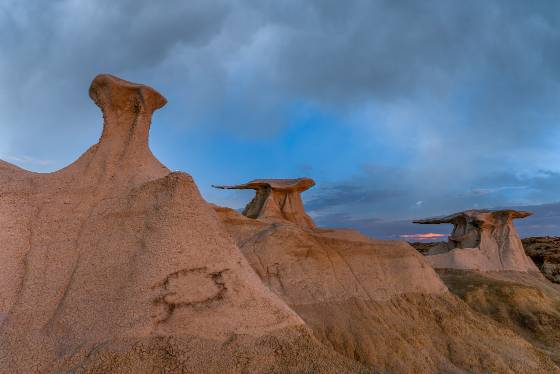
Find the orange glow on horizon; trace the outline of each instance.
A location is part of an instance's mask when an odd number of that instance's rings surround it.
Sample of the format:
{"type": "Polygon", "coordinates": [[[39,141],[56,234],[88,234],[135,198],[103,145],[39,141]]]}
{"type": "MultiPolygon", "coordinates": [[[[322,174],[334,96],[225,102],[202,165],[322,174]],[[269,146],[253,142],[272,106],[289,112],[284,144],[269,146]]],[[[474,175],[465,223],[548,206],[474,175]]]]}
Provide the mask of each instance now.
{"type": "Polygon", "coordinates": [[[445,234],[431,233],[423,233],[419,234],[408,234],[400,235],[401,238],[412,239],[426,240],[427,239],[438,238],[447,237],[447,235],[445,234]]]}

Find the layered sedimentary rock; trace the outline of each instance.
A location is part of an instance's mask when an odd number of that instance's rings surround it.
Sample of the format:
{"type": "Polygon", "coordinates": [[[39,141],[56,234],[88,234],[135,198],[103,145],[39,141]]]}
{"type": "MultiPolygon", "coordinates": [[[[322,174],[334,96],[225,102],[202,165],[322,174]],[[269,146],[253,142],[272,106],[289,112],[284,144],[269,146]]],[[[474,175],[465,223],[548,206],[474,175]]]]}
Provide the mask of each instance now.
{"type": "Polygon", "coordinates": [[[311,218],[306,214],[300,194],[304,191],[314,186],[315,182],[309,178],[299,178],[297,179],[262,179],[254,180],[245,184],[230,186],[219,185],[213,187],[223,189],[252,189],[256,191],[256,195],[248,205],[244,209],[243,214],[250,218],[256,218],[268,220],[286,220],[297,224],[305,228],[312,228],[315,226],[311,218]]]}
{"type": "Polygon", "coordinates": [[[124,81],[108,74],[95,77],[89,95],[101,109],[104,117],[103,132],[99,142],[68,167],[50,174],[33,173],[0,161],[0,327],[0,373],[55,373],[304,372],[363,372],[364,367],[329,350],[314,339],[299,317],[262,284],[202,197],[190,176],[180,172],[171,172],[154,157],[148,147],[148,135],[153,111],[166,104],[165,98],[152,88],[124,81]]]}
{"type": "Polygon", "coordinates": [[[440,217],[414,221],[414,223],[425,224],[452,224],[454,227],[447,244],[438,246],[429,251],[426,259],[436,268],[444,268],[485,271],[508,271],[539,272],[537,268],[530,258],[526,257],[521,241],[513,224],[513,219],[528,217],[530,212],[508,210],[471,210],[440,217]]]}
{"type": "Polygon", "coordinates": [[[538,373],[559,371],[548,357],[508,329],[501,327],[495,322],[473,311],[462,301],[450,293],[424,258],[405,242],[374,240],[350,230],[308,229],[288,221],[274,221],[248,218],[231,209],[215,207],[224,224],[264,283],[301,316],[322,342],[349,357],[391,373],[496,372],[538,373]]]}

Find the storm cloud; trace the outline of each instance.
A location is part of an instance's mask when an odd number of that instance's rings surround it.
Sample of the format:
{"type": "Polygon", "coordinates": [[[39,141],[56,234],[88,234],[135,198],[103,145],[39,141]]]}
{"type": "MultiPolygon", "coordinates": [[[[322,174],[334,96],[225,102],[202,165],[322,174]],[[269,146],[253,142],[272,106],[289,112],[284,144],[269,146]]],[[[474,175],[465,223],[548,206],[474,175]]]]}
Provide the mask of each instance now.
{"type": "Polygon", "coordinates": [[[99,137],[100,115],[86,94],[89,82],[98,73],[107,72],[155,86],[169,98],[169,105],[156,115],[152,143],[159,156],[176,168],[192,171],[206,197],[224,204],[242,205],[239,195],[218,194],[210,189],[210,183],[242,181],[258,177],[290,177],[304,172],[319,182],[306,199],[310,210],[318,217],[351,215],[355,219],[397,220],[470,208],[545,204],[559,200],[560,125],[560,3],[553,1],[490,0],[458,1],[309,0],[305,1],[207,0],[154,2],[143,0],[81,2],[67,0],[26,2],[6,0],[0,3],[0,158],[39,171],[54,170],[70,162],[99,137]]]}

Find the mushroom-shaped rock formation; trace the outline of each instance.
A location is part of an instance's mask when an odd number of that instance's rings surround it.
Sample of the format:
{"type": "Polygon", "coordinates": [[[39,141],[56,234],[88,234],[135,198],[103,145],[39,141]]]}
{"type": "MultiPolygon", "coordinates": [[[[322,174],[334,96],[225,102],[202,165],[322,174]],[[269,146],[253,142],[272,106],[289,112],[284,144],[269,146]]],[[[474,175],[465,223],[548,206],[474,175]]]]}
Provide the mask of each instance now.
{"type": "Polygon", "coordinates": [[[305,228],[311,228],[315,227],[313,220],[306,214],[300,193],[314,186],[315,182],[309,178],[299,178],[297,179],[259,179],[243,184],[231,186],[214,186],[215,188],[226,189],[252,189],[256,191],[256,195],[248,205],[244,208],[243,215],[248,217],[257,219],[286,220],[292,222],[305,228]]]}
{"type": "Polygon", "coordinates": [[[267,372],[362,372],[363,366],[337,354],[314,339],[300,318],[262,284],[201,195],[191,177],[181,172],[172,173],[153,156],[148,147],[148,135],[153,111],[166,104],[164,97],[150,87],[131,83],[109,75],[99,75],[91,84],[90,95],[103,112],[104,120],[102,138],[74,163],[59,171],[47,174],[32,173],[0,161],[0,373],[157,373],[202,372],[206,373],[267,372]]]}
{"type": "Polygon", "coordinates": [[[328,346],[349,357],[380,368],[384,373],[426,373],[497,372],[536,373],[557,370],[551,361],[519,336],[474,312],[448,290],[424,257],[404,242],[371,239],[355,231],[317,228],[309,231],[297,225],[250,219],[230,208],[214,207],[225,226],[264,283],[298,313],[313,330],[316,336],[328,346]]]}
{"type": "Polygon", "coordinates": [[[506,210],[470,210],[446,216],[412,221],[419,224],[450,224],[454,226],[452,233],[449,237],[447,245],[437,247],[429,251],[427,258],[435,268],[444,268],[487,271],[505,271],[539,272],[537,268],[530,258],[526,256],[522,243],[513,224],[513,219],[529,217],[532,213],[524,211],[506,210]]]}

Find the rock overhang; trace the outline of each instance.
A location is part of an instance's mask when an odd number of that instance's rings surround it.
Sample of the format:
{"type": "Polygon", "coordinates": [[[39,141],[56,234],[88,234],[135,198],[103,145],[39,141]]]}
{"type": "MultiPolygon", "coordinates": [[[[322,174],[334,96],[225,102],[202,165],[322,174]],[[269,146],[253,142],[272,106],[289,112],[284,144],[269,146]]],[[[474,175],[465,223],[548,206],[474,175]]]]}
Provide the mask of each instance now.
{"type": "Polygon", "coordinates": [[[89,97],[102,109],[109,107],[116,110],[127,110],[138,111],[140,106],[150,113],[166,105],[167,99],[156,90],[149,86],[128,81],[109,74],[99,74],[93,80],[89,89],[89,97]]]}
{"type": "Polygon", "coordinates": [[[453,224],[453,232],[449,235],[447,244],[438,245],[428,252],[428,259],[435,268],[450,268],[470,270],[497,271],[509,270],[526,272],[537,270],[533,262],[526,256],[520,239],[513,223],[513,219],[524,218],[530,216],[532,212],[507,209],[499,210],[469,210],[444,216],[412,221],[419,224],[453,224]]]}
{"type": "Polygon", "coordinates": [[[315,182],[312,178],[296,178],[294,179],[259,179],[253,180],[244,184],[234,185],[213,185],[213,187],[220,189],[252,189],[257,190],[263,188],[268,188],[280,191],[293,191],[302,192],[307,190],[316,185],[315,182]]]}
{"type": "Polygon", "coordinates": [[[459,212],[444,216],[441,216],[423,219],[414,220],[413,223],[422,224],[453,224],[463,219],[471,220],[475,222],[487,222],[490,217],[505,217],[515,219],[525,218],[532,215],[534,213],[527,211],[519,211],[510,209],[492,210],[485,210],[481,209],[479,210],[470,210],[459,212]]]}
{"type": "Polygon", "coordinates": [[[213,185],[213,187],[220,189],[252,189],[256,191],[255,197],[248,203],[243,212],[246,217],[257,219],[268,219],[286,221],[291,222],[305,228],[314,228],[315,224],[305,211],[301,197],[301,193],[316,185],[312,178],[296,178],[294,179],[256,179],[244,184],[234,185],[213,185]]]}

